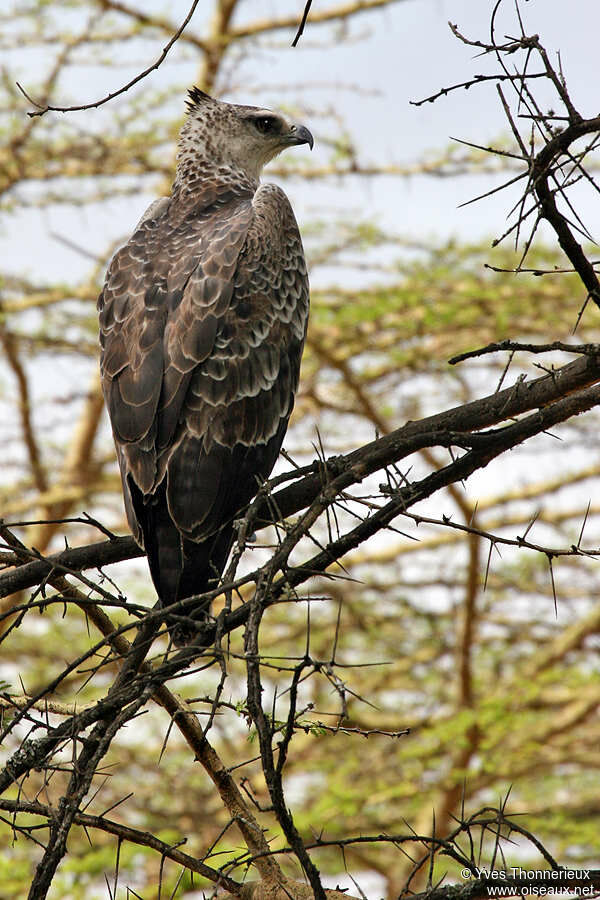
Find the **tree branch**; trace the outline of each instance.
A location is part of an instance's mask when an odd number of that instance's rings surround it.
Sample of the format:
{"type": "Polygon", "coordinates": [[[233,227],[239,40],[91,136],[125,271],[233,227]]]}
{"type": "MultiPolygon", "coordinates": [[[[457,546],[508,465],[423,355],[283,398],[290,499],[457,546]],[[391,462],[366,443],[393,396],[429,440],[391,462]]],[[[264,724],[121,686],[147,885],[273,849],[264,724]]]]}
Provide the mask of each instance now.
{"type": "MultiPolygon", "coordinates": [[[[600,358],[592,352],[546,375],[532,381],[519,381],[513,386],[483,398],[406,425],[344,456],[331,458],[324,465],[319,461],[313,464],[313,472],[287,487],[274,492],[271,503],[264,501],[256,511],[256,528],[264,527],[273,520],[272,510],[277,509],[283,519],[307,507],[318,495],[323,485],[324,473],[331,479],[341,472],[346,473],[339,489],[344,489],[363,480],[368,475],[425,447],[446,446],[449,432],[474,432],[551,403],[597,382],[600,378],[600,358]]],[[[145,555],[131,537],[119,537],[54,554],[45,561],[26,563],[0,576],[0,598],[38,584],[55,568],[59,571],[63,568],[72,570],[93,568],[145,555]]]]}
{"type": "Polygon", "coordinates": [[[184,21],[166,45],[157,60],[119,89],[110,93],[101,99],[80,105],[66,106],[57,106],[36,102],[17,81],[17,86],[24,96],[38,109],[26,113],[30,118],[41,117],[50,111],[63,113],[77,111],[81,111],[101,106],[127,91],[145,78],[153,71],[159,68],[173,46],[177,41],[192,18],[200,0],[193,0],[192,4],[184,21]]]}
{"type": "MultiPolygon", "coordinates": [[[[216,885],[221,887],[236,896],[240,894],[242,885],[219,871],[210,867],[200,860],[162,841],[149,832],[144,832],[100,816],[76,812],[73,823],[83,827],[96,829],[115,836],[122,840],[141,846],[149,847],[159,853],[163,857],[171,860],[202,876],[216,885]]],[[[57,811],[38,802],[0,799],[0,809],[15,815],[20,813],[44,817],[51,823],[57,811]]]]}

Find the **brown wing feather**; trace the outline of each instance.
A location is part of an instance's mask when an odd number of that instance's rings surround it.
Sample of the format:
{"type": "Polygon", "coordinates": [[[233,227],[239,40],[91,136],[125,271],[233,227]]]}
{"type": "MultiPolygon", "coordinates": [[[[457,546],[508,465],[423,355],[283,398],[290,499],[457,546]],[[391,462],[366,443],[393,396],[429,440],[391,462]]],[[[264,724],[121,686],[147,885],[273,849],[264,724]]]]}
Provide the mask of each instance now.
{"type": "Polygon", "coordinates": [[[301,240],[289,202],[280,189],[266,184],[252,197],[247,193],[232,196],[212,185],[208,203],[183,210],[168,203],[144,221],[112,261],[99,303],[101,330],[103,383],[117,448],[129,521],[136,538],[145,544],[156,589],[164,602],[205,591],[209,580],[222,571],[233,536],[232,520],[256,492],[260,480],[267,478],[277,457],[293,405],[308,314],[308,284],[301,240]]]}
{"type": "Polygon", "coordinates": [[[230,222],[231,241],[240,250],[252,217],[250,196],[225,196],[216,204],[196,204],[185,214],[168,204],[159,209],[157,216],[145,219],[129,241],[113,258],[99,302],[103,386],[115,439],[127,461],[128,472],[144,495],[153,491],[165,473],[159,473],[158,457],[160,448],[168,445],[176,430],[192,371],[212,350],[219,316],[230,301],[234,267],[228,258],[219,262],[219,242],[211,239],[214,233],[219,238],[223,220],[230,222]],[[205,266],[215,272],[208,285],[203,275],[205,266]]]}
{"type": "Polygon", "coordinates": [[[254,218],[238,260],[230,306],[220,320],[212,353],[194,370],[183,410],[185,441],[173,451],[168,468],[167,498],[175,523],[185,534],[202,541],[232,519],[253,497],[261,480],[268,477],[277,457],[293,405],[308,314],[308,284],[302,244],[293,213],[284,192],[267,184],[254,197],[254,218]],[[220,490],[198,496],[209,478],[192,479],[205,468],[212,474],[214,454],[221,459],[220,490]],[[182,480],[186,457],[196,459],[193,470],[182,480]]]}

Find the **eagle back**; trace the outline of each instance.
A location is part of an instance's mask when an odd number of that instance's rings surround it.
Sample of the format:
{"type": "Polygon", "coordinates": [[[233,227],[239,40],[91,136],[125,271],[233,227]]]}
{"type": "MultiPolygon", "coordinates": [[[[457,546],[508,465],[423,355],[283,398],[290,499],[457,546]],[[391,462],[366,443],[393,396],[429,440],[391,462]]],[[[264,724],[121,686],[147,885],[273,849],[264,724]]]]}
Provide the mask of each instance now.
{"type": "Polygon", "coordinates": [[[167,202],[144,219],[128,243],[113,257],[99,302],[103,384],[122,472],[128,516],[135,535],[140,533],[127,492],[128,479],[147,497],[165,483],[169,513],[181,533],[197,540],[254,496],[257,477],[267,477],[274,463],[293,406],[308,315],[308,283],[301,238],[286,194],[271,184],[252,192],[213,188],[209,203],[167,202]]]}

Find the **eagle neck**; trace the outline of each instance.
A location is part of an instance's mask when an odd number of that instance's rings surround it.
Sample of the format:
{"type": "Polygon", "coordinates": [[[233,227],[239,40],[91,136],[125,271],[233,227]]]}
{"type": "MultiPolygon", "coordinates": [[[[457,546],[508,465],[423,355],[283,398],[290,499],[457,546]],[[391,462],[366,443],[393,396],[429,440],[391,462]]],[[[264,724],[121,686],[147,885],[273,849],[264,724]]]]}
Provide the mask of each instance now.
{"type": "Polygon", "coordinates": [[[208,194],[222,195],[223,193],[253,196],[259,185],[259,180],[243,171],[231,166],[212,163],[206,160],[189,158],[179,158],[172,190],[172,198],[193,202],[208,194]]]}

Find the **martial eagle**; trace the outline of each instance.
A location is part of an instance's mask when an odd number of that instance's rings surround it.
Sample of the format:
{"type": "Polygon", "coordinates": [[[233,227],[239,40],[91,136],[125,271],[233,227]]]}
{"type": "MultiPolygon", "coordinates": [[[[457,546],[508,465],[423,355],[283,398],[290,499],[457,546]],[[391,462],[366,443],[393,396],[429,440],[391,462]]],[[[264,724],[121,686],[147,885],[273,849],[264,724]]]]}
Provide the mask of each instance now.
{"type": "Polygon", "coordinates": [[[286,147],[314,143],[309,129],[267,109],[221,102],[194,88],[189,93],[188,114],[179,139],[176,175],[170,196],[153,202],[128,242],[113,255],[99,301],[102,382],[120,467],[127,518],[137,542],[145,548],[154,585],[162,605],[206,592],[221,576],[234,538],[234,520],[256,493],[261,480],[268,478],[279,452],[293,406],[309,310],[309,288],[303,248],[296,220],[286,195],[278,186],[258,182],[263,166],[286,147]]]}

